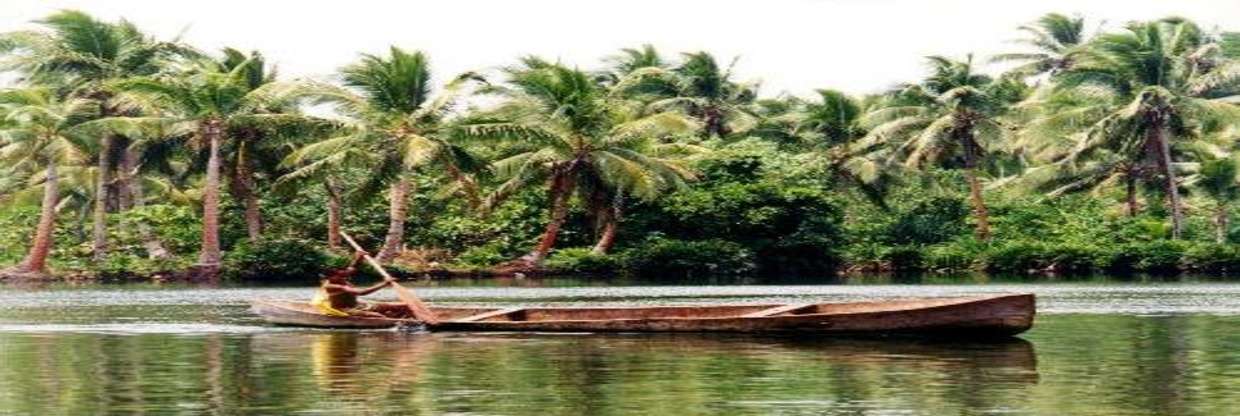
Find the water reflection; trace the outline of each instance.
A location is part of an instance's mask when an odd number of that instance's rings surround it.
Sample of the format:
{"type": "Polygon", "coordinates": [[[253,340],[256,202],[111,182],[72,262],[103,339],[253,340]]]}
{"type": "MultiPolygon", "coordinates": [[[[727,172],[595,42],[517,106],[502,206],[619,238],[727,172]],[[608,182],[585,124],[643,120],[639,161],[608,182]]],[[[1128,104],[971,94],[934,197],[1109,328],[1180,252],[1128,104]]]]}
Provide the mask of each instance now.
{"type": "Polygon", "coordinates": [[[739,413],[760,414],[807,406],[821,410],[843,403],[870,408],[889,406],[893,391],[918,386],[930,393],[898,406],[933,407],[935,403],[971,403],[969,407],[986,407],[1038,381],[1035,350],[1028,341],[976,344],[899,341],[680,335],[528,335],[406,334],[394,332],[303,332],[248,335],[207,334],[198,336],[86,334],[0,335],[0,355],[6,364],[0,371],[0,409],[35,414],[54,403],[61,412],[132,411],[159,412],[180,411],[227,413],[246,411],[370,412],[379,410],[421,413],[508,414],[602,414],[632,412],[660,414],[739,413]]]}

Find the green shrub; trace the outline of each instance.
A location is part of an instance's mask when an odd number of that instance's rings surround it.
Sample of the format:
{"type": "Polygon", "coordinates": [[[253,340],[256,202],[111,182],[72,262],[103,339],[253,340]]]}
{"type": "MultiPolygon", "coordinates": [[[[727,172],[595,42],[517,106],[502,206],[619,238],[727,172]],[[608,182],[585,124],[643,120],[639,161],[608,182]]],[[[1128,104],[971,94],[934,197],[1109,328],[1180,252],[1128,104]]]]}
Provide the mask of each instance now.
{"type": "Polygon", "coordinates": [[[546,261],[545,265],[548,270],[555,273],[591,273],[603,274],[614,273],[620,266],[620,260],[615,256],[593,254],[590,247],[576,247],[555,250],[546,261]]]}
{"type": "Polygon", "coordinates": [[[1202,243],[1193,245],[1184,251],[1182,262],[1184,267],[1194,271],[1216,273],[1227,273],[1240,271],[1240,246],[1229,244],[1202,243]]]}
{"type": "Polygon", "coordinates": [[[1075,274],[1088,273],[1104,262],[1108,256],[1094,246],[1069,243],[1053,243],[1022,241],[1012,241],[994,248],[986,256],[987,270],[994,272],[1020,273],[1033,272],[1071,273],[1075,274]]]}
{"type": "Polygon", "coordinates": [[[1107,271],[1116,272],[1129,272],[1134,271],[1164,274],[1178,273],[1181,269],[1182,261],[1187,248],[1187,243],[1181,241],[1165,240],[1157,240],[1146,242],[1135,242],[1122,245],[1103,262],[1107,271]]]}
{"type": "Polygon", "coordinates": [[[884,254],[884,261],[892,271],[914,271],[924,269],[924,261],[923,256],[925,249],[919,246],[898,246],[889,248],[884,254]]]}
{"type": "Polygon", "coordinates": [[[885,261],[889,249],[886,245],[878,243],[862,241],[850,244],[842,250],[844,261],[851,267],[862,269],[877,269],[879,265],[885,261]]]}
{"type": "Polygon", "coordinates": [[[938,272],[959,272],[974,269],[977,265],[980,256],[986,248],[974,239],[966,239],[964,243],[959,241],[927,247],[923,256],[923,267],[927,270],[938,272]]]}
{"type": "Polygon", "coordinates": [[[251,243],[247,241],[240,242],[225,255],[224,268],[225,277],[235,280],[287,280],[314,281],[320,278],[332,263],[331,258],[309,241],[293,238],[271,238],[251,243]]]}
{"type": "Polygon", "coordinates": [[[456,261],[464,265],[474,267],[484,267],[494,265],[511,259],[511,256],[505,255],[502,243],[490,242],[489,243],[469,248],[457,256],[456,261]]]}
{"type": "Polygon", "coordinates": [[[966,220],[969,214],[969,210],[962,199],[950,197],[936,197],[921,202],[911,209],[897,215],[896,219],[882,231],[882,240],[896,244],[934,244],[953,239],[968,231],[966,220]]]}
{"type": "Polygon", "coordinates": [[[647,276],[670,277],[682,277],[724,275],[742,275],[754,272],[756,268],[753,258],[753,254],[738,243],[720,240],[688,241],[659,238],[650,238],[640,245],[627,251],[622,254],[624,270],[628,273],[647,276]]]}
{"type": "Polygon", "coordinates": [[[1014,241],[995,247],[986,254],[986,270],[992,272],[1026,273],[1031,271],[1038,270],[1046,266],[1047,253],[1044,246],[1040,243],[1024,241],[1014,241]]]}

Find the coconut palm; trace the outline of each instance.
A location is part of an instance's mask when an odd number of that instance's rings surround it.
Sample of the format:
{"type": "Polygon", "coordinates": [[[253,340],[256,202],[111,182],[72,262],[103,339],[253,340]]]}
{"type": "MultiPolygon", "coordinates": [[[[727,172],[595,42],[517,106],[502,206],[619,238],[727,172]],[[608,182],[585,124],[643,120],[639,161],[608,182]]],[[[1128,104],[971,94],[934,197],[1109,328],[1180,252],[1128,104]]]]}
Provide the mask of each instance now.
{"type": "Polygon", "coordinates": [[[987,240],[990,236],[988,211],[983,196],[978,172],[987,160],[989,149],[1003,141],[1007,136],[1007,130],[1000,125],[996,118],[1005,110],[1005,103],[994,90],[1001,82],[975,72],[971,59],[960,61],[939,57],[930,57],[931,75],[919,84],[906,87],[889,97],[887,102],[865,115],[865,121],[870,128],[868,135],[857,144],[860,149],[871,149],[871,159],[898,161],[909,167],[918,168],[934,165],[963,169],[976,219],[976,233],[979,239],[987,240]]]}
{"type": "Polygon", "coordinates": [[[1160,177],[1171,213],[1173,238],[1178,238],[1183,228],[1183,213],[1176,168],[1175,141],[1192,138],[1240,120],[1240,109],[1220,98],[1233,93],[1240,84],[1240,63],[1220,56],[1216,41],[1190,22],[1176,17],[1150,22],[1135,22],[1128,25],[1125,32],[1099,35],[1083,49],[1076,64],[1060,75],[1056,90],[1088,91],[1092,100],[1081,104],[1080,114],[1099,114],[1098,118],[1084,126],[1073,153],[1087,154],[1097,148],[1125,157],[1131,164],[1160,177]]]}
{"type": "MultiPolygon", "coordinates": [[[[587,204],[597,208],[611,196],[624,195],[642,199],[652,199],[663,190],[681,186],[692,174],[681,161],[664,155],[679,150],[690,150],[688,145],[659,143],[655,138],[695,131],[697,124],[678,113],[667,111],[648,113],[634,108],[645,108],[641,103],[620,100],[582,71],[532,57],[524,59],[521,65],[506,69],[509,85],[490,89],[508,99],[496,112],[497,120],[465,124],[460,127],[464,135],[475,138],[509,139],[516,142],[522,151],[492,164],[496,174],[507,179],[489,199],[493,205],[517,190],[533,184],[544,183],[548,186],[549,219],[536,247],[518,262],[524,267],[539,267],[552,248],[567,215],[569,201],[576,190],[587,196],[587,204]]],[[[614,221],[607,221],[595,251],[606,251],[615,237],[614,221]]]]}
{"type": "Polygon", "coordinates": [[[301,167],[290,178],[313,175],[318,170],[338,167],[350,163],[360,163],[370,167],[372,174],[359,193],[367,196],[386,186],[389,190],[389,225],[383,246],[377,257],[383,261],[390,260],[402,249],[412,175],[415,169],[432,165],[442,169],[462,190],[473,206],[481,206],[480,192],[470,173],[483,165],[462,147],[453,142],[446,120],[458,96],[471,81],[483,81],[473,73],[462,74],[447,84],[438,95],[432,93],[430,65],[427,56],[419,51],[409,52],[392,46],[387,56],[363,55],[362,60],[342,69],[343,82],[349,89],[322,87],[319,92],[325,99],[337,103],[344,114],[351,118],[352,132],[305,146],[286,159],[285,164],[301,167]]]}
{"type": "Polygon", "coordinates": [[[142,117],[113,117],[106,120],[114,128],[125,128],[131,131],[143,131],[132,135],[161,138],[176,137],[188,138],[190,146],[204,151],[206,160],[202,195],[203,233],[197,267],[200,277],[211,279],[217,275],[221,258],[219,234],[219,199],[222,157],[221,148],[230,138],[228,133],[245,129],[264,128],[314,122],[312,118],[297,114],[267,112],[272,108],[290,108],[307,93],[309,87],[301,82],[269,83],[253,89],[247,63],[229,69],[214,60],[200,59],[173,76],[137,77],[115,83],[113,87],[123,92],[117,99],[150,115],[142,117]]]}
{"type": "MultiPolygon", "coordinates": [[[[174,42],[160,42],[148,37],[128,21],[104,22],[80,11],[64,10],[37,21],[47,31],[17,31],[0,35],[0,53],[5,57],[0,62],[0,70],[15,70],[30,82],[56,86],[72,96],[95,99],[103,117],[124,115],[127,111],[112,99],[114,95],[106,86],[109,82],[133,76],[150,75],[160,70],[164,57],[171,55],[196,55],[191,49],[174,42]]],[[[102,259],[107,249],[106,215],[110,198],[122,193],[118,188],[128,187],[128,183],[123,181],[114,182],[112,178],[122,152],[116,151],[117,143],[126,140],[113,134],[101,133],[97,155],[97,186],[93,218],[93,252],[96,260],[102,259]]]]}
{"type": "Polygon", "coordinates": [[[860,101],[841,92],[832,90],[821,89],[816,91],[819,96],[817,101],[809,101],[805,104],[797,124],[797,131],[803,135],[813,135],[817,141],[826,146],[835,146],[849,143],[864,136],[866,131],[860,122],[863,114],[863,105],[860,101]]]}
{"type": "Polygon", "coordinates": [[[604,61],[608,64],[608,68],[602,72],[603,79],[601,81],[606,84],[613,84],[621,79],[637,70],[644,68],[667,68],[669,64],[653,45],[645,44],[638,48],[623,48],[617,54],[606,57],[604,61]]]}
{"type": "Polygon", "coordinates": [[[1082,44],[1086,42],[1084,18],[1077,16],[1072,17],[1057,13],[1048,13],[1030,25],[1019,26],[1019,30],[1027,33],[1029,37],[1014,41],[1027,46],[1033,51],[1000,54],[993,57],[991,61],[1002,62],[1015,62],[1021,64],[1010,71],[1021,76],[1054,75],[1072,66],[1082,44]]]}
{"type": "MultiPolygon", "coordinates": [[[[291,148],[321,135],[325,128],[329,131],[332,126],[325,121],[301,116],[298,108],[287,106],[293,102],[285,100],[278,103],[284,107],[273,105],[258,110],[276,121],[279,114],[284,114],[286,122],[267,125],[235,125],[227,132],[231,140],[225,141],[221,150],[224,163],[222,174],[226,179],[230,195],[242,205],[248,238],[251,242],[259,240],[263,230],[263,218],[260,208],[260,196],[259,181],[260,177],[275,178],[285,173],[280,166],[283,158],[291,148]]],[[[223,71],[243,70],[242,76],[250,90],[257,90],[268,84],[277,82],[276,72],[259,52],[246,53],[230,48],[225,48],[219,64],[223,71]]],[[[318,84],[299,82],[296,87],[306,89],[298,94],[309,95],[318,84]]]]}
{"type": "Polygon", "coordinates": [[[677,109],[697,119],[703,126],[701,133],[708,137],[720,137],[749,130],[755,126],[757,119],[746,107],[756,99],[756,86],[737,83],[732,80],[731,68],[735,61],[726,69],[720,67],[714,56],[706,52],[683,53],[683,61],[672,68],[649,66],[634,70],[618,82],[612,91],[617,94],[651,101],[651,105],[656,109],[677,109]]]}
{"type": "Polygon", "coordinates": [[[22,275],[47,273],[47,261],[53,245],[53,235],[60,195],[58,166],[84,163],[89,159],[85,148],[89,142],[89,135],[93,133],[86,122],[98,116],[98,107],[93,101],[77,98],[61,99],[51,90],[45,87],[0,91],[0,114],[4,120],[0,125],[0,158],[12,168],[26,167],[43,172],[33,180],[42,182],[43,189],[40,218],[28,253],[22,262],[7,272],[22,275]]]}

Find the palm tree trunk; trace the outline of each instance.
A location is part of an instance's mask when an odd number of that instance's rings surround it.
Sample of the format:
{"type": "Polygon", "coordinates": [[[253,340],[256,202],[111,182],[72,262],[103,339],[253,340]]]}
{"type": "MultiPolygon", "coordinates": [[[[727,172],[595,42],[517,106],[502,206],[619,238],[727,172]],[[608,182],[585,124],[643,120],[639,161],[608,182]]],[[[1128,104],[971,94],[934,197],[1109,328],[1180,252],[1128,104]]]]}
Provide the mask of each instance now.
{"type": "Polygon", "coordinates": [[[209,143],[209,153],[203,195],[202,243],[198,261],[198,266],[203,277],[213,279],[217,276],[221,259],[219,232],[220,154],[220,146],[224,129],[219,120],[208,120],[203,130],[204,137],[209,143]]]}
{"type": "Polygon", "coordinates": [[[447,172],[454,181],[460,184],[472,210],[479,212],[483,202],[479,188],[476,182],[470,177],[466,175],[453,163],[445,163],[447,172]]]}
{"type": "Polygon", "coordinates": [[[618,228],[623,200],[622,196],[618,193],[608,205],[601,213],[600,221],[602,225],[598,240],[592,250],[592,254],[601,255],[608,253],[614,244],[618,228]]]}
{"type": "Polygon", "coordinates": [[[1221,244],[1226,243],[1229,225],[1229,219],[1226,205],[1220,201],[1216,209],[1215,217],[1214,221],[1216,226],[1216,243],[1221,244]]]}
{"type": "Polygon", "coordinates": [[[342,212],[341,203],[338,189],[333,179],[329,178],[323,180],[328,199],[327,204],[327,223],[328,233],[327,240],[328,248],[334,251],[339,249],[341,244],[340,229],[341,231],[342,212]]]}
{"type": "Polygon", "coordinates": [[[974,213],[977,221],[975,233],[978,239],[987,242],[990,238],[989,214],[983,198],[982,189],[981,185],[977,177],[975,168],[970,167],[964,170],[970,189],[970,198],[974,209],[974,213]]]}
{"type": "Polygon", "coordinates": [[[549,221],[539,242],[534,251],[525,258],[534,266],[540,266],[546,258],[553,247],[559,231],[567,218],[568,208],[568,200],[571,194],[571,184],[567,173],[561,173],[554,176],[550,184],[549,195],[552,204],[549,221]]]}
{"type": "Polygon", "coordinates": [[[58,203],[58,176],[55,161],[47,161],[44,185],[44,193],[42,202],[40,218],[31,248],[23,262],[18,266],[17,271],[21,273],[35,273],[42,274],[47,272],[46,263],[51,251],[54,238],[53,234],[55,226],[56,207],[58,203]]]}
{"type": "Polygon", "coordinates": [[[1183,227],[1183,216],[1181,200],[1178,188],[1178,182],[1173,168],[1169,145],[1161,123],[1154,123],[1147,131],[1147,139],[1158,146],[1158,164],[1166,178],[1165,186],[1171,210],[1172,222],[1172,239],[1180,239],[1183,227]]]}
{"type": "Polygon", "coordinates": [[[390,202],[389,217],[389,228],[382,248],[376,258],[380,261],[389,261],[397,255],[402,249],[405,222],[407,213],[408,200],[407,196],[411,185],[407,174],[403,174],[391,187],[389,193],[390,202]]]}
{"type": "MultiPolygon", "coordinates": [[[[132,207],[139,210],[145,207],[144,192],[136,174],[137,156],[133,149],[126,149],[123,155],[121,174],[132,202],[132,207]]],[[[138,226],[140,236],[149,258],[154,259],[167,259],[172,256],[147,223],[141,221],[138,226]]]]}
{"type": "Polygon", "coordinates": [[[1131,175],[1127,175],[1125,178],[1126,202],[1126,213],[1128,217],[1136,217],[1138,209],[1137,199],[1136,178],[1131,175]]]}
{"type": "Polygon", "coordinates": [[[92,233],[93,239],[92,246],[93,260],[101,261],[106,257],[107,247],[107,207],[111,177],[111,168],[110,159],[112,152],[114,137],[109,134],[104,134],[101,139],[99,158],[97,164],[97,175],[96,192],[94,204],[92,233]]]}
{"type": "Polygon", "coordinates": [[[244,204],[244,219],[246,223],[247,234],[249,241],[256,242],[261,238],[263,223],[258,196],[255,189],[253,176],[244,157],[238,157],[230,187],[234,195],[244,204]]]}
{"type": "Polygon", "coordinates": [[[118,163],[115,192],[117,197],[118,205],[118,212],[123,212],[133,208],[133,176],[130,171],[134,168],[136,155],[131,154],[131,139],[121,136],[116,138],[117,141],[113,143],[113,146],[120,150],[120,159],[118,163]]]}

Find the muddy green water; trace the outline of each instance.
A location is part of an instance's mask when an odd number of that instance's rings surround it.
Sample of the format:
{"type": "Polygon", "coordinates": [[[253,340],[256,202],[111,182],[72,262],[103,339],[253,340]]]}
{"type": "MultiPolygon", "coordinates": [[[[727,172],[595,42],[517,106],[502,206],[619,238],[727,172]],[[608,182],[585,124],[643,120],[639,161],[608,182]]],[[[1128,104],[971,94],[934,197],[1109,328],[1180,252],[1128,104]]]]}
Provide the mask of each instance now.
{"type": "Polygon", "coordinates": [[[1240,284],[1212,282],[1087,282],[1013,283],[942,279],[919,284],[872,282],[857,284],[617,286],[566,279],[540,282],[459,282],[417,289],[435,303],[482,305],[686,304],[824,300],[832,301],[1005,292],[1036,292],[1041,313],[1033,330],[1011,341],[978,343],[707,335],[591,334],[422,334],[390,331],[330,331],[267,327],[246,312],[245,301],[253,297],[306,298],[309,288],[201,288],[169,286],[0,287],[0,414],[258,414],[671,415],[721,414],[736,415],[940,415],[953,414],[1120,415],[1226,415],[1240,412],[1240,284]]]}

